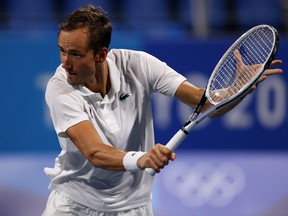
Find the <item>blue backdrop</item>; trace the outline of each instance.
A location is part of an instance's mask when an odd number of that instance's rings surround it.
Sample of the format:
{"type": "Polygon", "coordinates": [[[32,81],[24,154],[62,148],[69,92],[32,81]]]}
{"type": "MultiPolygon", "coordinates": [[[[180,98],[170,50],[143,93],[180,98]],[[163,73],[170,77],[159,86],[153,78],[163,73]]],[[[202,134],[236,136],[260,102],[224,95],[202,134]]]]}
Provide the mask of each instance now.
{"type": "MultiPolygon", "coordinates": [[[[3,34],[0,39],[1,82],[0,89],[2,94],[1,111],[1,152],[22,151],[53,151],[59,149],[56,136],[50,120],[49,113],[44,100],[44,93],[47,80],[51,77],[55,69],[60,64],[57,43],[57,32],[48,33],[44,32],[26,35],[11,34],[7,35],[3,34]]],[[[254,94],[250,96],[238,107],[230,113],[219,119],[207,120],[197,127],[185,141],[181,148],[186,149],[203,149],[224,150],[228,149],[249,150],[253,149],[260,150],[288,150],[288,145],[286,140],[288,128],[287,109],[288,104],[286,51],[288,50],[288,41],[283,35],[280,39],[280,48],[276,57],[284,60],[281,66],[284,71],[282,75],[271,77],[260,86],[254,94]]],[[[187,77],[192,82],[204,86],[218,60],[229,46],[239,35],[235,35],[235,38],[228,38],[192,40],[183,38],[179,39],[145,39],[137,42],[137,38],[129,41],[125,35],[119,35],[115,32],[111,48],[128,48],[144,50],[156,56],[187,77]]],[[[180,128],[190,114],[191,110],[173,99],[156,95],[153,103],[156,141],[164,143],[180,128]]]]}
{"type": "MultiPolygon", "coordinates": [[[[287,135],[288,127],[287,108],[288,110],[287,77],[287,67],[286,56],[288,41],[282,38],[276,58],[283,60],[283,64],[277,67],[283,68],[283,74],[270,77],[263,83],[259,86],[255,92],[247,97],[242,103],[229,113],[222,117],[217,119],[210,119],[200,124],[188,137],[184,144],[180,148],[189,148],[221,150],[225,149],[250,150],[288,150],[288,143],[286,139],[287,135]]],[[[218,61],[227,49],[233,43],[236,38],[229,38],[213,39],[211,38],[206,40],[186,40],[148,41],[147,50],[151,53],[165,61],[175,69],[186,76],[193,83],[205,87],[211,73],[218,61]]],[[[179,128],[191,113],[190,110],[179,103],[164,99],[162,100],[155,100],[155,105],[156,133],[161,141],[167,141],[179,128]]]]}

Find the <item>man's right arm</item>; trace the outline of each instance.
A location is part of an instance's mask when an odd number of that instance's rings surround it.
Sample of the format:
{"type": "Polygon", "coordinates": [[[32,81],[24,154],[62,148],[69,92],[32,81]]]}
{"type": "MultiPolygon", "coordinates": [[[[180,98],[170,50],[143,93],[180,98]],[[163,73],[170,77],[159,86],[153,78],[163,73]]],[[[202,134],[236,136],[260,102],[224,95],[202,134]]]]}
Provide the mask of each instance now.
{"type": "MultiPolygon", "coordinates": [[[[87,120],[85,120],[68,128],[66,132],[68,136],[72,141],[90,162],[96,167],[110,170],[119,171],[124,171],[126,170],[123,163],[123,160],[127,152],[124,151],[105,144],[92,124],[87,120]]],[[[167,165],[169,160],[173,160],[176,156],[170,150],[162,145],[157,144],[148,152],[139,158],[136,164],[140,169],[151,168],[158,172],[166,165],[167,165]]]]}

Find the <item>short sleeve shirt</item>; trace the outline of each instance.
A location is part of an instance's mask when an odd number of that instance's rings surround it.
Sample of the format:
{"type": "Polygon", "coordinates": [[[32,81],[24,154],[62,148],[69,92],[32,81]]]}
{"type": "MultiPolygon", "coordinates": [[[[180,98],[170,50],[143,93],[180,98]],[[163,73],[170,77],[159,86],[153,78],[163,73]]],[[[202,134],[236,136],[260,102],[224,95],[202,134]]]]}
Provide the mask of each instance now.
{"type": "Polygon", "coordinates": [[[84,120],[89,120],[94,126],[105,144],[127,151],[148,151],[155,143],[154,139],[151,100],[152,95],[155,91],[168,96],[173,96],[180,84],[186,80],[183,76],[176,72],[165,63],[154,57],[144,52],[121,49],[112,49],[109,53],[107,59],[111,84],[108,94],[103,97],[98,93],[92,92],[83,85],[75,86],[68,84],[65,70],[60,65],[48,83],[46,91],[46,101],[50,109],[51,116],[62,150],[56,159],[54,168],[46,168],[45,172],[51,179],[50,188],[61,191],[73,200],[91,208],[103,211],[118,211],[138,207],[146,204],[150,201],[153,181],[153,177],[143,171],[131,172],[127,171],[119,172],[105,170],[93,166],[81,153],[65,133],[68,128],[84,120]]]}

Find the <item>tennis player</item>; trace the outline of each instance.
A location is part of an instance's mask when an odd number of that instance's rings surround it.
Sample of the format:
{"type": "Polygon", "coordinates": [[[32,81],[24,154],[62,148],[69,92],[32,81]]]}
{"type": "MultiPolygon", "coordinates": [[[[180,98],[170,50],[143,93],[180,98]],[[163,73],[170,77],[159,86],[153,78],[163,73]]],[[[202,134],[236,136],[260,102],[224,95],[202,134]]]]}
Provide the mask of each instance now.
{"type": "MultiPolygon", "coordinates": [[[[203,90],[189,83],[184,77],[156,58],[144,52],[121,49],[113,49],[108,52],[112,31],[112,27],[107,15],[101,8],[88,5],[73,12],[60,26],[58,38],[58,45],[60,52],[61,65],[57,68],[55,73],[48,83],[46,91],[46,99],[62,151],[55,160],[55,168],[45,168],[45,173],[52,179],[49,187],[51,191],[43,216],[87,215],[92,216],[106,216],[131,215],[152,216],[151,197],[153,177],[143,170],[146,168],[151,168],[158,172],[177,156],[161,144],[155,144],[154,140],[151,104],[151,96],[155,91],[168,96],[175,97],[194,109],[202,95],[203,90]]],[[[266,75],[281,73],[280,69],[267,70],[266,75]]],[[[278,64],[282,62],[278,60],[272,63],[278,64]]],[[[207,103],[205,108],[210,107],[207,103]]]]}

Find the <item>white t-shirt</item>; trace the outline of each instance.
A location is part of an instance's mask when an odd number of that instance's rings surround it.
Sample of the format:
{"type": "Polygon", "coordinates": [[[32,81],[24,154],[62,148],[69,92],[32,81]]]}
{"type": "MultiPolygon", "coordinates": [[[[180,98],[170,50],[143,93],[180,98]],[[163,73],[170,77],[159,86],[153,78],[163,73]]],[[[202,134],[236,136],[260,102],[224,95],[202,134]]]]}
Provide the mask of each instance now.
{"type": "Polygon", "coordinates": [[[46,91],[46,101],[50,109],[52,119],[62,150],[56,159],[54,168],[45,168],[45,172],[51,179],[50,189],[61,191],[72,200],[96,210],[107,211],[125,210],[145,205],[151,201],[153,178],[144,171],[131,172],[127,171],[110,171],[95,167],[86,159],[65,133],[68,128],[82,121],[87,120],[91,121],[105,144],[113,146],[126,151],[147,151],[155,144],[154,137],[151,104],[151,97],[153,92],[159,92],[165,95],[174,96],[175,92],[181,83],[186,79],[158,59],[144,52],[120,49],[112,49],[109,53],[107,59],[111,82],[111,89],[104,98],[98,93],[92,92],[84,86],[72,86],[68,84],[65,70],[60,65],[48,83],[46,91]]]}

